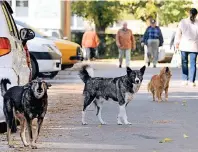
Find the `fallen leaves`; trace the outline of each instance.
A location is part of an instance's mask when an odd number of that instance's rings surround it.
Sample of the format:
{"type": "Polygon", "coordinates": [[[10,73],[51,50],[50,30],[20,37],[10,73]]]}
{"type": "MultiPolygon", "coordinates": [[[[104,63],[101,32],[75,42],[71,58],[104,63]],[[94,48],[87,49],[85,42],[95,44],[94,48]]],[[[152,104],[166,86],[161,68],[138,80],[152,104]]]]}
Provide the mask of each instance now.
{"type": "Polygon", "coordinates": [[[187,102],[185,100],[183,101],[182,102],[182,106],[187,106],[187,102]]]}
{"type": "Polygon", "coordinates": [[[157,123],[161,124],[172,123],[174,121],[170,120],[156,120],[158,121],[153,121],[153,123],[157,123]]]}
{"type": "Polygon", "coordinates": [[[158,143],[166,143],[174,141],[170,138],[165,138],[158,143]]]}
{"type": "Polygon", "coordinates": [[[183,134],[184,139],[185,138],[188,138],[189,136],[185,134],[183,134]]]}

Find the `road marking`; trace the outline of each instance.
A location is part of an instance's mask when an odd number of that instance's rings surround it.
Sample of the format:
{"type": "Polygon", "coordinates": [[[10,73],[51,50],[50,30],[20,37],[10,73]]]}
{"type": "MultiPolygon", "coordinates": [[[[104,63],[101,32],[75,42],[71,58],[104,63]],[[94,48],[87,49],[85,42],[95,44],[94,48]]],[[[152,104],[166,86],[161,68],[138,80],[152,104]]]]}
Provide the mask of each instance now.
{"type": "Polygon", "coordinates": [[[78,143],[63,143],[47,142],[42,142],[42,144],[38,144],[38,148],[50,148],[67,149],[91,149],[108,150],[132,150],[137,149],[133,146],[125,145],[116,145],[100,144],[94,144],[78,143]]]}
{"type": "Polygon", "coordinates": [[[49,130],[47,129],[52,130],[79,130],[84,129],[88,129],[91,127],[64,127],[66,128],[60,127],[44,127],[43,129],[49,130]]]}

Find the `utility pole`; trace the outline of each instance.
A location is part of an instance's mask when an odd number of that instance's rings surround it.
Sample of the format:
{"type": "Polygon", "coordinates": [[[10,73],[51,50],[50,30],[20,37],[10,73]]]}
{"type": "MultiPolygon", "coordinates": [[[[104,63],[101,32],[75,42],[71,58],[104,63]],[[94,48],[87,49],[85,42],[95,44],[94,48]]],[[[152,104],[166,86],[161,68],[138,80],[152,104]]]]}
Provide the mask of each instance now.
{"type": "Polygon", "coordinates": [[[71,23],[71,1],[67,0],[66,1],[62,0],[60,1],[61,9],[61,30],[63,31],[63,35],[66,36],[70,41],[71,39],[71,27],[70,29],[71,23]]]}

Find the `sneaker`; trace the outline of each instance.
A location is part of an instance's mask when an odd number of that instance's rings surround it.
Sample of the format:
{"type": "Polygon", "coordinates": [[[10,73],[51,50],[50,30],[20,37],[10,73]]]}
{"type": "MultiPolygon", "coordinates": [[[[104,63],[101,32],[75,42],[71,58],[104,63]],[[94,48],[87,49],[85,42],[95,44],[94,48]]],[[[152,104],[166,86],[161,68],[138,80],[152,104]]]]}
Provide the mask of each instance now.
{"type": "Polygon", "coordinates": [[[188,85],[188,81],[183,81],[182,84],[183,86],[187,86],[188,85]]]}
{"type": "Polygon", "coordinates": [[[153,68],[156,68],[156,65],[153,65],[153,68]]]}
{"type": "Polygon", "coordinates": [[[119,64],[119,68],[122,68],[121,64],[120,66],[119,64]]]}
{"type": "Polygon", "coordinates": [[[196,87],[196,83],[194,82],[190,82],[190,86],[195,87],[196,87]]]}

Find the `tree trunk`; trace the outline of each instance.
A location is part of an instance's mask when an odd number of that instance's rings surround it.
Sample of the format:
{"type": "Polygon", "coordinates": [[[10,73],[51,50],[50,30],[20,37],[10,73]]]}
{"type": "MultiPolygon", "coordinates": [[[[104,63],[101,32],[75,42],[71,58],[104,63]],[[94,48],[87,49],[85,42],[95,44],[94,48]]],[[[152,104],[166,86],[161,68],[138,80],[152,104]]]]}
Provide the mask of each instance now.
{"type": "Polygon", "coordinates": [[[96,26],[96,31],[100,40],[100,43],[98,47],[98,53],[100,57],[105,55],[106,49],[105,51],[106,45],[106,43],[105,36],[106,38],[105,33],[105,29],[107,28],[96,26]]]}

